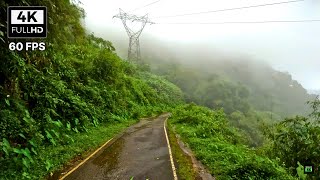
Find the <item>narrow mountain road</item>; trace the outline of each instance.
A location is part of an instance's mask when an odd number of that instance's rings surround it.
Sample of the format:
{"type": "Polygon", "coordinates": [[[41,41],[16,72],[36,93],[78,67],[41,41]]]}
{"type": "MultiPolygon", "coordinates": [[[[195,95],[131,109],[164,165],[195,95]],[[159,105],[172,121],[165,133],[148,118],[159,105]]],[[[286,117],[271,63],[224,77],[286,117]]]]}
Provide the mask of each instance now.
{"type": "Polygon", "coordinates": [[[144,180],[148,179],[153,180],[175,180],[172,165],[170,159],[169,147],[167,142],[166,135],[164,128],[164,123],[170,114],[164,114],[155,118],[141,120],[139,123],[127,129],[123,135],[111,141],[97,153],[83,164],[72,172],[61,177],[62,179],[69,180],[91,180],[110,179],[128,180],[132,178],[135,180],[144,180]]]}

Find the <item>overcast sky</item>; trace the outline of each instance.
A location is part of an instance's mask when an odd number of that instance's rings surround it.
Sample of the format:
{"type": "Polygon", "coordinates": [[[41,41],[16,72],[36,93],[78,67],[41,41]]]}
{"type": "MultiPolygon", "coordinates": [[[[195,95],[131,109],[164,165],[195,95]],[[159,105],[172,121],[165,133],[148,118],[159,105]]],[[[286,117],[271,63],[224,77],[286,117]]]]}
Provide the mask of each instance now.
{"type": "Polygon", "coordinates": [[[145,27],[140,39],[141,51],[143,55],[143,41],[145,37],[153,37],[161,43],[192,44],[196,44],[226,53],[237,54],[244,54],[259,60],[265,60],[278,70],[290,72],[295,80],[298,80],[306,89],[320,89],[320,22],[306,23],[274,23],[252,24],[168,24],[165,23],[197,23],[220,22],[231,22],[299,20],[307,20],[316,19],[320,20],[320,0],[307,0],[299,2],[246,9],[196,15],[175,17],[162,17],[173,15],[233,8],[256,5],[283,2],[288,0],[182,0],[161,0],[154,4],[147,7],[138,9],[132,12],[135,9],[156,1],[157,0],[119,0],[115,1],[87,0],[82,0],[83,6],[86,12],[86,26],[98,36],[102,36],[108,40],[112,41],[117,49],[126,52],[128,44],[128,38],[124,27],[119,19],[112,19],[113,16],[119,13],[119,7],[127,12],[139,15],[144,15],[148,13],[150,20],[157,24],[145,27]]]}

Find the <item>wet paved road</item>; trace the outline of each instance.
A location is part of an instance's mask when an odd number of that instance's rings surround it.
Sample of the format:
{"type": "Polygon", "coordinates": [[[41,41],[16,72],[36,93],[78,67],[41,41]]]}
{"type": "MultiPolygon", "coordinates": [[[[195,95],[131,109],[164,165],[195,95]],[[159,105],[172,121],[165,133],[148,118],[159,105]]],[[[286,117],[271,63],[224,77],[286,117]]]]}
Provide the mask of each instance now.
{"type": "Polygon", "coordinates": [[[141,120],[139,123],[131,127],[119,138],[110,142],[109,145],[104,148],[75,171],[65,178],[65,180],[92,180],[96,179],[129,180],[132,176],[134,180],[173,180],[173,175],[167,143],[163,127],[165,119],[167,118],[169,114],[164,114],[156,118],[141,120]]]}

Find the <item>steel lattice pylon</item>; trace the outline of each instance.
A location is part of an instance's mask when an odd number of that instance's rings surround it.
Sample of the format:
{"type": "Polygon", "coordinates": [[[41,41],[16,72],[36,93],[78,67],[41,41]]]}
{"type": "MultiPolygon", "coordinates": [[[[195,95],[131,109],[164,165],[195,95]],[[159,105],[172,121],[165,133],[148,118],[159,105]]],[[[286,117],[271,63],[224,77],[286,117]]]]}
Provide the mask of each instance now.
{"type": "Polygon", "coordinates": [[[130,15],[126,13],[121,9],[119,9],[119,14],[114,16],[113,18],[116,18],[114,17],[121,19],[124,26],[129,37],[128,59],[130,61],[134,61],[139,62],[141,59],[140,50],[139,37],[144,28],[147,23],[151,24],[155,24],[153,22],[149,21],[148,16],[148,15],[143,16],[139,17],[135,15],[130,15]],[[132,22],[136,21],[137,22],[141,22],[141,26],[139,30],[135,31],[134,31],[128,27],[127,22],[128,21],[132,21],[132,22]]]}

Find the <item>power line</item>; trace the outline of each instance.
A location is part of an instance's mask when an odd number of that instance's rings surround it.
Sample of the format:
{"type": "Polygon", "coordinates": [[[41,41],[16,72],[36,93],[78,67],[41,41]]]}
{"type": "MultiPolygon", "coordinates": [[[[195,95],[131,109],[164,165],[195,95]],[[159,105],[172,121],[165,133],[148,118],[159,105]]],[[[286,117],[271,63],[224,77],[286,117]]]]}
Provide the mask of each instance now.
{"type": "Polygon", "coordinates": [[[193,22],[187,23],[189,22],[183,23],[184,22],[180,23],[178,22],[172,23],[154,23],[157,24],[178,24],[184,25],[182,24],[200,24],[198,25],[204,24],[202,25],[209,24],[254,24],[271,23],[305,23],[320,22],[320,19],[313,19],[311,20],[279,20],[261,21],[250,21],[244,22],[246,21],[240,22],[203,22],[205,23],[197,22],[193,22]]]}
{"type": "Polygon", "coordinates": [[[159,2],[160,1],[162,0],[158,0],[150,3],[136,8],[129,12],[133,12],[139,9],[141,9],[152,5],[159,2]]]}
{"type": "Polygon", "coordinates": [[[228,11],[234,10],[238,10],[252,8],[267,6],[277,5],[284,4],[299,2],[304,1],[306,0],[294,0],[292,1],[287,1],[274,3],[264,4],[258,5],[248,6],[233,8],[224,9],[208,11],[201,12],[195,13],[178,14],[178,15],[165,16],[153,17],[156,18],[168,18],[175,17],[186,16],[202,14],[212,13],[228,11]]]}

